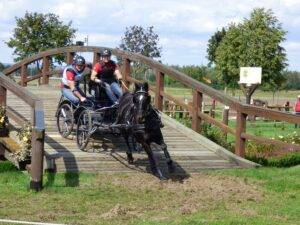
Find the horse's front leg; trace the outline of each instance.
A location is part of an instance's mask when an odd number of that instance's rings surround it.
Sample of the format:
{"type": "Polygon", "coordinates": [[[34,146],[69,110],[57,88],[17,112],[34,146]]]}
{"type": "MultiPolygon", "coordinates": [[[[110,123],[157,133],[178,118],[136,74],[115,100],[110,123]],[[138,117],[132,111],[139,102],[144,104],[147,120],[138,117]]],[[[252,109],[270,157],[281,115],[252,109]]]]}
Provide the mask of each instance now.
{"type": "Polygon", "coordinates": [[[125,140],[127,146],[127,150],[126,152],[128,163],[131,164],[133,163],[134,159],[132,155],[132,151],[129,143],[129,139],[128,135],[124,134],[123,136],[125,140]]]}
{"type": "Polygon", "coordinates": [[[163,151],[166,158],[167,163],[168,167],[168,171],[171,173],[173,173],[175,170],[175,168],[173,164],[173,160],[172,160],[170,155],[167,149],[167,146],[164,142],[161,146],[163,151]]]}
{"type": "Polygon", "coordinates": [[[163,175],[160,169],[157,167],[154,157],[151,147],[147,144],[143,143],[142,145],[148,156],[148,157],[150,164],[151,172],[161,180],[166,180],[167,178],[163,176],[163,175]]]}

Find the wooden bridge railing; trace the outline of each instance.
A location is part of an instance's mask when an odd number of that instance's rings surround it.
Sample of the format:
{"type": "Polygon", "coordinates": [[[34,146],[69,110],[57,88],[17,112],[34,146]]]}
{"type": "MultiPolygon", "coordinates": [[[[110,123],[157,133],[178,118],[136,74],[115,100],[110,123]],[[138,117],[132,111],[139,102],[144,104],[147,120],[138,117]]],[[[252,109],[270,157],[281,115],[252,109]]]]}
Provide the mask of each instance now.
{"type": "Polygon", "coordinates": [[[40,190],[42,187],[43,167],[44,145],[44,136],[45,132],[44,119],[44,114],[43,101],[24,88],[20,86],[14,82],[9,78],[2,73],[0,73],[0,105],[6,107],[6,111],[8,116],[18,124],[22,125],[26,123],[27,119],[13,109],[7,106],[7,91],[11,92],[26,103],[31,107],[31,115],[32,135],[31,144],[32,148],[31,153],[31,166],[30,170],[31,176],[30,189],[40,190]]]}
{"type": "MultiPolygon", "coordinates": [[[[251,140],[264,143],[268,143],[281,146],[300,150],[300,145],[285,143],[281,141],[257,136],[246,133],[246,121],[247,115],[263,117],[269,119],[283,121],[300,124],[300,117],[292,114],[272,110],[248,105],[242,103],[237,100],[198,81],[170,67],[164,65],[140,54],[128,52],[117,49],[111,49],[112,53],[123,59],[122,67],[124,79],[127,84],[134,82],[140,82],[130,76],[131,72],[131,62],[136,61],[145,64],[154,70],[156,75],[156,86],[150,88],[155,94],[155,106],[161,111],[164,99],[172,101],[190,111],[192,116],[192,129],[200,133],[200,125],[202,121],[206,121],[220,128],[226,133],[230,133],[234,135],[236,140],[235,145],[235,153],[241,157],[245,157],[245,144],[246,140],[251,140]],[[232,110],[237,111],[236,124],[236,130],[227,125],[226,121],[222,122],[202,112],[201,108],[204,94],[215,100],[227,106],[232,110]],[[164,76],[169,76],[185,85],[193,90],[193,102],[192,106],[186,105],[183,101],[172,96],[164,91],[164,76]]],[[[65,54],[67,63],[70,63],[72,58],[76,52],[93,52],[93,63],[100,59],[100,53],[105,47],[81,46],[70,46],[62,48],[49,50],[30,57],[20,62],[3,71],[7,76],[16,71],[21,69],[21,84],[25,86],[30,81],[42,77],[44,85],[49,82],[49,77],[58,71],[50,71],[50,58],[56,55],[65,54]],[[26,69],[27,65],[37,60],[43,60],[43,68],[42,73],[30,78],[26,77],[26,69]]]]}

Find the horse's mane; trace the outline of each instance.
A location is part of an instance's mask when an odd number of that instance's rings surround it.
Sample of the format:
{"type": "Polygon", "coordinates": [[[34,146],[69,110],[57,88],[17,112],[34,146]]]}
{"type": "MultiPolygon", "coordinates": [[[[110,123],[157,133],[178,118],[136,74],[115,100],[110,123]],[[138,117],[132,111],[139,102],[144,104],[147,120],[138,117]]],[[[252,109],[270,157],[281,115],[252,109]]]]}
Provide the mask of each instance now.
{"type": "Polygon", "coordinates": [[[127,115],[128,109],[129,111],[133,103],[133,94],[129,92],[125,92],[121,97],[119,102],[118,113],[121,117],[127,115]]]}

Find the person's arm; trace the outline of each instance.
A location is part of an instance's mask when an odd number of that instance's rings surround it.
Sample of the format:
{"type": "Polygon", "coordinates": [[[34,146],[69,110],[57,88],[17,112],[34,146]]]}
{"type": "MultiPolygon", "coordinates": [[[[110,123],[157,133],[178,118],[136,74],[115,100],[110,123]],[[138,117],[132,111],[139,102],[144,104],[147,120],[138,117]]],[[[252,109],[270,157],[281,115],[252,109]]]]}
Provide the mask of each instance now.
{"type": "Polygon", "coordinates": [[[81,102],[82,101],[85,101],[86,99],[85,97],[81,95],[79,91],[78,92],[75,86],[75,82],[70,80],[68,80],[68,85],[75,96],[79,98],[81,102]]]}
{"type": "Polygon", "coordinates": [[[96,82],[97,77],[97,73],[93,68],[91,75],[91,80],[96,82]]]}
{"type": "Polygon", "coordinates": [[[114,74],[119,81],[120,81],[122,85],[125,89],[129,90],[122,78],[122,75],[118,67],[115,69],[115,70],[114,74]]]}
{"type": "Polygon", "coordinates": [[[101,83],[101,80],[97,78],[98,71],[97,73],[98,69],[99,71],[99,66],[97,63],[93,68],[91,75],[91,78],[90,79],[95,82],[97,83],[101,83]]]}
{"type": "Polygon", "coordinates": [[[122,80],[122,75],[118,67],[115,69],[115,70],[114,74],[118,80],[122,80]]]}

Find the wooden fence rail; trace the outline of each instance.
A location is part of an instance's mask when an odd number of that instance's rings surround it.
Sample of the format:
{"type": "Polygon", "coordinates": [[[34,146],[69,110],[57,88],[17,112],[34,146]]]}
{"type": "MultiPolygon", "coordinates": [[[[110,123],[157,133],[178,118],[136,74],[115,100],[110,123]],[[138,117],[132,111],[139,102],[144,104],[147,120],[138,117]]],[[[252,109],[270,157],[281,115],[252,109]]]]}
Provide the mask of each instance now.
{"type": "MultiPolygon", "coordinates": [[[[0,105],[6,107],[7,99],[7,91],[11,92],[26,103],[31,107],[31,115],[32,135],[31,144],[32,148],[31,153],[31,169],[30,171],[31,175],[30,188],[36,190],[40,190],[42,187],[43,167],[44,145],[44,136],[45,132],[44,117],[44,113],[43,102],[39,98],[28,91],[24,88],[14,82],[9,78],[2,73],[0,73],[0,105]]],[[[19,113],[8,107],[7,108],[7,115],[12,119],[18,124],[23,125],[26,121],[19,113]]]]}
{"type": "MultiPolygon", "coordinates": [[[[140,82],[130,76],[131,70],[131,62],[137,61],[146,65],[154,70],[156,75],[156,83],[155,87],[151,86],[150,88],[155,94],[155,106],[162,111],[162,102],[166,99],[174,102],[190,112],[192,116],[192,129],[200,133],[200,125],[202,121],[206,121],[220,128],[226,133],[234,134],[236,139],[235,150],[236,154],[243,157],[245,156],[245,143],[247,139],[272,144],[272,139],[254,136],[246,133],[247,115],[263,117],[269,119],[283,121],[300,124],[300,117],[292,114],[254,106],[247,105],[240,102],[236,99],[226,95],[223,93],[190,77],[185,74],[151,59],[140,54],[128,52],[117,49],[111,49],[113,54],[122,59],[122,71],[124,76],[124,80],[127,84],[135,82],[140,82]],[[236,129],[231,128],[226,124],[226,118],[223,122],[217,120],[211,116],[201,112],[201,110],[204,94],[215,100],[227,106],[232,110],[237,111],[236,124],[236,129]],[[193,105],[189,106],[182,101],[164,92],[164,79],[166,75],[178,81],[189,88],[193,89],[193,105]]],[[[76,52],[89,52],[93,53],[93,63],[100,59],[100,53],[105,47],[83,46],[70,46],[62,48],[47,50],[17,63],[8,69],[4,70],[4,74],[9,75],[14,72],[21,69],[21,80],[20,84],[24,86],[31,80],[42,76],[44,85],[49,82],[49,77],[54,73],[49,69],[50,65],[51,57],[58,55],[65,54],[66,62],[70,64],[73,57],[76,52]],[[29,79],[26,74],[26,66],[37,60],[43,60],[43,73],[29,79]]],[[[299,145],[280,142],[282,146],[298,149],[299,145]]]]}

